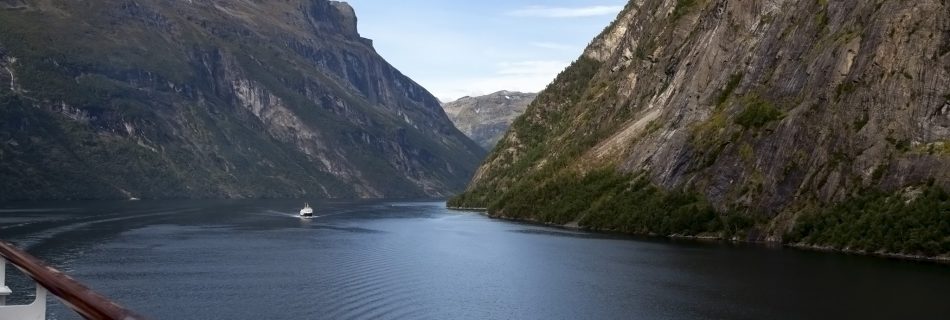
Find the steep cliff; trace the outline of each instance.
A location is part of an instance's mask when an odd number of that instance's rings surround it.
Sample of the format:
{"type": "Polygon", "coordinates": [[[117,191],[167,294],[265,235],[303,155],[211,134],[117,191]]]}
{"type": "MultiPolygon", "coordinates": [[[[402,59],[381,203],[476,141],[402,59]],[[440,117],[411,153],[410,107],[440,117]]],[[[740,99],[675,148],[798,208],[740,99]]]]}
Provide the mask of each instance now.
{"type": "Polygon", "coordinates": [[[502,137],[515,119],[523,113],[527,107],[535,98],[538,94],[506,91],[500,91],[488,95],[473,97],[466,96],[458,100],[446,103],[442,106],[456,127],[486,150],[491,150],[502,137]]]}
{"type": "Polygon", "coordinates": [[[61,198],[280,197],[441,197],[462,189],[484,152],[454,127],[432,95],[383,60],[372,47],[373,42],[358,35],[355,12],[347,3],[321,0],[263,1],[241,0],[190,1],[128,0],[73,1],[7,0],[0,3],[0,200],[61,198]]]}
{"type": "Polygon", "coordinates": [[[639,233],[697,235],[774,240],[860,251],[936,255],[950,253],[950,204],[944,191],[950,184],[950,6],[941,0],[818,1],[805,0],[730,1],[722,0],[632,0],[614,23],[593,41],[582,56],[549,86],[516,122],[479,170],[466,193],[452,200],[454,206],[489,207],[492,215],[639,233]]]}

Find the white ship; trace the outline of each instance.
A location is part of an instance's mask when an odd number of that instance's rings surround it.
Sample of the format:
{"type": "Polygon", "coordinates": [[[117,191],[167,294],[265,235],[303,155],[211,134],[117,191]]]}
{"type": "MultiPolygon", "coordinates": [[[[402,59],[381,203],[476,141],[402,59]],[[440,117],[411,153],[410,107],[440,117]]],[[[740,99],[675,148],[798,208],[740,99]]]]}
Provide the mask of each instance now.
{"type": "Polygon", "coordinates": [[[302,217],[312,217],[313,215],[313,210],[309,205],[309,203],[306,203],[304,208],[300,210],[300,211],[299,215],[302,217]]]}

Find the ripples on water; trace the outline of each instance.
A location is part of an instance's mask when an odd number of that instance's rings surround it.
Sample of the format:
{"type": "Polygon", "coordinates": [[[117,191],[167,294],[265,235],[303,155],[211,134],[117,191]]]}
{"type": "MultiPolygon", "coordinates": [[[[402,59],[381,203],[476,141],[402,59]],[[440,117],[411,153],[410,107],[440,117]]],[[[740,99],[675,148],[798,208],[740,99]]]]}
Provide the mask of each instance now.
{"type": "MultiPolygon", "coordinates": [[[[53,206],[0,207],[0,237],[11,240],[131,308],[157,319],[684,319],[943,318],[950,313],[950,267],[937,265],[739,245],[627,238],[492,220],[477,214],[445,210],[442,202],[405,202],[318,203],[314,219],[299,219],[297,201],[203,201],[157,202],[76,202],[53,206]]],[[[54,302],[51,319],[73,319],[77,317],[54,302]]],[[[30,283],[13,278],[15,289],[23,293],[30,283]]]]}

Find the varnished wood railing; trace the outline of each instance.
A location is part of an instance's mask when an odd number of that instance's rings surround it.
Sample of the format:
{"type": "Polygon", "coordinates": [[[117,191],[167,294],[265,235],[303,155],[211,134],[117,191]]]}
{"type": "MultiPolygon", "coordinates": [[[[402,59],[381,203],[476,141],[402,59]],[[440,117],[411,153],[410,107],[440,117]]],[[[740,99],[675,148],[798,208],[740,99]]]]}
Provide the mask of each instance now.
{"type": "MultiPolygon", "coordinates": [[[[93,291],[69,276],[49,266],[42,261],[6,242],[0,240],[0,258],[9,262],[35,281],[37,285],[37,301],[30,305],[37,308],[42,302],[42,310],[45,314],[45,295],[47,291],[58,298],[66,305],[80,315],[87,319],[123,320],[146,319],[126,309],[107,298],[93,291]]],[[[9,312],[8,317],[24,311],[15,307],[0,307],[0,319],[9,319],[4,316],[5,308],[9,312]]],[[[3,276],[0,275],[0,290],[4,289],[3,276]]],[[[44,313],[40,319],[46,318],[44,313]]],[[[0,262],[0,268],[5,267],[0,262]]],[[[0,270],[1,274],[5,271],[0,270]]]]}

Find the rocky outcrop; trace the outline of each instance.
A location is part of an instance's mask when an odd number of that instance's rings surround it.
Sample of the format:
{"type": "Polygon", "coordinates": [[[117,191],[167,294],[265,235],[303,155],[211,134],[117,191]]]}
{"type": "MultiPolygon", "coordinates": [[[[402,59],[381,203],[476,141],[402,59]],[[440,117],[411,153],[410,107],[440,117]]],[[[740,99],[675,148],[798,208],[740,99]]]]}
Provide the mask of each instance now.
{"type": "MultiPolygon", "coordinates": [[[[759,239],[780,239],[795,226],[796,220],[812,208],[832,206],[870,191],[892,193],[923,185],[950,187],[950,89],[950,8],[945,1],[817,1],[795,0],[745,1],[646,1],[631,1],[615,22],[591,43],[581,58],[557,78],[515,124],[480,168],[467,193],[455,201],[471,208],[492,205],[499,216],[519,205],[519,197],[510,195],[526,191],[522,181],[569,181],[552,177],[583,177],[593,170],[606,168],[641,178],[666,191],[691,193],[721,212],[739,212],[758,222],[748,236],[759,239]]],[[[584,222],[586,217],[565,215],[564,219],[584,222]]]]}
{"type": "Polygon", "coordinates": [[[6,1],[0,11],[0,123],[0,200],[47,198],[173,198],[320,197],[326,198],[443,197],[463,188],[484,152],[452,125],[435,97],[387,63],[358,32],[355,11],[345,2],[313,0],[271,2],[247,1],[142,1],[104,0],[94,6],[68,1],[6,1]]]}
{"type": "Polygon", "coordinates": [[[507,91],[501,91],[484,96],[474,97],[467,96],[455,101],[446,103],[442,106],[457,128],[481,146],[487,150],[491,150],[504,134],[515,119],[522,114],[538,94],[507,91]]]}

